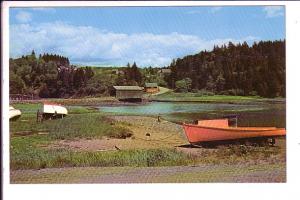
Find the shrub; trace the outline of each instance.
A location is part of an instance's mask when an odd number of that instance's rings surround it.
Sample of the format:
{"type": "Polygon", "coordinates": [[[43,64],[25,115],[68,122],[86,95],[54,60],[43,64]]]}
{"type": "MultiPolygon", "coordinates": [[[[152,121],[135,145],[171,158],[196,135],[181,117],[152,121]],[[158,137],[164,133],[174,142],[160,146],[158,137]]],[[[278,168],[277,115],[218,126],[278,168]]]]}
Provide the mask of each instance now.
{"type": "Polygon", "coordinates": [[[244,94],[244,90],[241,89],[231,89],[223,92],[225,93],[229,93],[227,94],[225,95],[243,96],[245,93],[244,94]]]}
{"type": "Polygon", "coordinates": [[[257,91],[252,91],[248,94],[251,96],[257,96],[258,95],[257,91]]]}
{"type": "Polygon", "coordinates": [[[200,90],[199,90],[195,96],[195,97],[206,96],[211,96],[215,95],[215,93],[211,91],[208,91],[204,89],[200,90]]]}
{"type": "Polygon", "coordinates": [[[134,133],[130,130],[126,128],[122,127],[116,127],[116,129],[117,129],[115,133],[110,135],[110,137],[114,138],[125,139],[132,136],[133,134],[134,133]]]}

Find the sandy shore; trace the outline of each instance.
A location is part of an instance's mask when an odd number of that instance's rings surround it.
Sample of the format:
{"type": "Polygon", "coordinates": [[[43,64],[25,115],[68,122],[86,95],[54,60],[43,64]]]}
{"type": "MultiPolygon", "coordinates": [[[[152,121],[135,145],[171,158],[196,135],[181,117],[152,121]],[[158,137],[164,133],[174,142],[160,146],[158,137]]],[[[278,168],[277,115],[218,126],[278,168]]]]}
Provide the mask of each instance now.
{"type": "Polygon", "coordinates": [[[62,140],[55,143],[50,147],[62,148],[60,147],[72,149],[76,151],[112,151],[118,148],[122,150],[129,149],[142,149],[165,148],[175,148],[181,145],[185,145],[189,144],[184,134],[183,130],[181,126],[177,124],[163,120],[158,122],[157,118],[150,117],[134,116],[110,116],[109,118],[113,119],[117,123],[122,126],[126,127],[133,131],[133,135],[131,138],[123,139],[111,139],[113,138],[94,139],[90,140],[86,139],[66,140],[62,140]]]}

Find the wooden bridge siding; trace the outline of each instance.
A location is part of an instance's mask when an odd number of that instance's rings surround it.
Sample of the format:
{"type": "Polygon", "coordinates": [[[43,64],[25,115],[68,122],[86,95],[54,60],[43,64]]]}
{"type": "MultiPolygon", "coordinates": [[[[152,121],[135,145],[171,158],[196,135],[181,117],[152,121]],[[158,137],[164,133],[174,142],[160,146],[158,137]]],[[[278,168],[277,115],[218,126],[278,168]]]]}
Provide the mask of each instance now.
{"type": "Polygon", "coordinates": [[[143,91],[127,90],[117,90],[116,93],[116,98],[119,99],[127,99],[136,98],[141,99],[143,94],[143,91]]]}

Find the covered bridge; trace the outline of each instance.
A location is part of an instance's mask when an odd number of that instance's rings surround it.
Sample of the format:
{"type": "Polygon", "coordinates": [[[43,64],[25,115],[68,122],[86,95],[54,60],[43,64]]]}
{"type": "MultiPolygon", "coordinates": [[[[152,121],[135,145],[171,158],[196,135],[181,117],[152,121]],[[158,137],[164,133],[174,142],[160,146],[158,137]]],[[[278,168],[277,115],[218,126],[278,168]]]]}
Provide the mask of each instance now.
{"type": "Polygon", "coordinates": [[[145,91],[148,93],[154,93],[159,92],[159,88],[157,83],[145,83],[145,91]]]}
{"type": "Polygon", "coordinates": [[[137,101],[142,101],[143,89],[142,87],[136,86],[113,86],[116,92],[116,98],[120,100],[137,101]]]}

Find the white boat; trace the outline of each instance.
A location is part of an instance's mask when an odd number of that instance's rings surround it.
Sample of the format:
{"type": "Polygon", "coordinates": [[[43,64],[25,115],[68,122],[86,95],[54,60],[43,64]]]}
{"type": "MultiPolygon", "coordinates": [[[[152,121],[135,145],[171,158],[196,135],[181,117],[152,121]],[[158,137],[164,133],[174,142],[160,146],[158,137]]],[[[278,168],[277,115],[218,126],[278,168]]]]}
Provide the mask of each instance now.
{"type": "Polygon", "coordinates": [[[9,119],[12,120],[18,119],[21,115],[21,111],[17,109],[13,108],[15,107],[9,106],[9,119]]]}
{"type": "Polygon", "coordinates": [[[62,118],[68,114],[68,112],[66,108],[60,105],[56,104],[48,103],[44,103],[42,111],[44,119],[45,118],[52,118],[50,119],[57,118],[62,118]]]}

